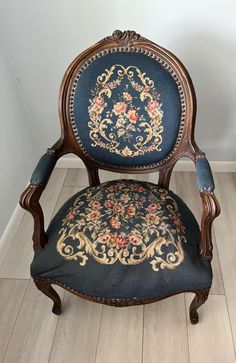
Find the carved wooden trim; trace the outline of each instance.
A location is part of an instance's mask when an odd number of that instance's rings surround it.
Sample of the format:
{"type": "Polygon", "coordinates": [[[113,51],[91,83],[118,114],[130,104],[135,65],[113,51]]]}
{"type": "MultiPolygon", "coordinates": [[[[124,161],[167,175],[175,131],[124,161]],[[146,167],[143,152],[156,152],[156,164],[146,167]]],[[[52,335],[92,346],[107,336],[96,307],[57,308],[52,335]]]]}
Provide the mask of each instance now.
{"type": "Polygon", "coordinates": [[[200,256],[203,258],[210,260],[212,259],[212,252],[213,248],[212,239],[212,223],[215,218],[220,214],[220,207],[216,197],[212,191],[205,191],[200,193],[201,198],[202,200],[203,208],[203,212],[201,222],[201,238],[199,248],[200,246],[200,256]]]}
{"type": "Polygon", "coordinates": [[[127,31],[115,30],[112,35],[101,40],[99,43],[101,43],[109,41],[114,41],[120,46],[129,47],[134,46],[137,41],[140,40],[144,40],[145,42],[145,38],[141,37],[140,34],[139,34],[134,31],[127,31]]]}
{"type": "Polygon", "coordinates": [[[210,289],[199,289],[194,291],[196,295],[191,304],[189,310],[190,320],[192,324],[197,324],[199,320],[199,316],[198,315],[197,310],[200,306],[204,304],[208,297],[210,289]]]}
{"type": "Polygon", "coordinates": [[[34,230],[32,240],[33,238],[33,247],[35,251],[42,248],[46,245],[48,238],[45,232],[44,227],[44,219],[43,212],[41,206],[39,202],[40,197],[44,189],[44,186],[37,184],[30,184],[25,190],[22,194],[20,198],[20,203],[21,207],[25,209],[32,214],[34,221],[34,230]]]}
{"type": "Polygon", "coordinates": [[[54,301],[54,308],[58,309],[57,313],[53,310],[55,309],[51,310],[57,315],[59,310],[61,313],[61,301],[59,296],[51,286],[51,284],[55,284],[72,293],[77,296],[87,300],[101,304],[117,307],[124,307],[138,305],[144,305],[152,303],[163,300],[167,298],[178,294],[190,292],[191,293],[195,293],[196,295],[190,306],[190,319],[192,324],[196,324],[198,321],[198,315],[197,310],[207,299],[210,289],[203,289],[187,290],[177,291],[171,294],[166,295],[153,298],[145,299],[129,299],[109,298],[105,298],[83,294],[72,288],[58,281],[52,279],[46,278],[34,278],[34,281],[39,290],[40,290],[54,301]]]}

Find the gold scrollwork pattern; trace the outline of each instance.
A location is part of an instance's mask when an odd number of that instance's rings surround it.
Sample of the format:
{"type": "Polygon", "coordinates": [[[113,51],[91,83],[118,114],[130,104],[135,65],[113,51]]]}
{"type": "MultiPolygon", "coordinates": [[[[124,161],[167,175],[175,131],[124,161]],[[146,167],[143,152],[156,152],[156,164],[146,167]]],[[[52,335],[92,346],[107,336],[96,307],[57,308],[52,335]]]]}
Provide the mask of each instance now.
{"type": "Polygon", "coordinates": [[[122,180],[114,182],[108,182],[98,186],[89,188],[77,197],[63,220],[59,238],[56,246],[57,252],[67,260],[78,260],[81,266],[85,266],[90,256],[99,263],[109,265],[119,262],[124,265],[136,265],[148,260],[155,272],[165,268],[174,269],[182,263],[184,259],[183,245],[186,241],[184,228],[179,215],[177,203],[167,190],[159,188],[153,184],[126,180],[122,180]]]}
{"type": "Polygon", "coordinates": [[[141,72],[139,68],[131,65],[127,67],[119,64],[116,64],[97,77],[97,81],[95,87],[91,92],[93,97],[89,100],[90,104],[88,108],[89,119],[88,126],[90,130],[89,134],[92,141],[92,147],[100,147],[118,155],[124,157],[134,157],[155,151],[161,151],[163,127],[162,122],[163,114],[162,105],[159,101],[161,96],[157,91],[153,80],[150,79],[145,72],[141,72]]]}

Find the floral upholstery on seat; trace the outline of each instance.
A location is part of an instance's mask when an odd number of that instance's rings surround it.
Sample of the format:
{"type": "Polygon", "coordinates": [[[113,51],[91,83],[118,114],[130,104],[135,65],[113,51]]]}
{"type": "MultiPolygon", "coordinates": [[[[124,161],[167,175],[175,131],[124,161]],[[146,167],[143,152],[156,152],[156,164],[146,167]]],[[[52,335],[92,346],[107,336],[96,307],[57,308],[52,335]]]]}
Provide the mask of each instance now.
{"type": "Polygon", "coordinates": [[[179,197],[169,190],[162,189],[151,183],[129,180],[117,180],[104,183],[93,187],[89,187],[78,193],[68,200],[55,216],[50,224],[47,232],[49,241],[45,248],[36,252],[31,268],[32,277],[49,277],[83,294],[111,298],[153,298],[175,292],[198,288],[207,288],[211,286],[212,273],[209,261],[201,260],[198,253],[198,245],[200,234],[196,220],[188,208],[179,197]]]}
{"type": "Polygon", "coordinates": [[[184,260],[184,253],[182,244],[186,242],[183,225],[180,219],[177,203],[168,191],[151,184],[142,185],[136,182],[123,180],[115,182],[111,185],[109,182],[90,188],[76,198],[62,223],[62,227],[57,244],[57,251],[67,260],[77,260],[83,267],[91,255],[98,263],[107,264],[121,263],[125,265],[133,265],[141,263],[146,259],[150,262],[154,271],[165,268],[174,269],[184,260]]]}

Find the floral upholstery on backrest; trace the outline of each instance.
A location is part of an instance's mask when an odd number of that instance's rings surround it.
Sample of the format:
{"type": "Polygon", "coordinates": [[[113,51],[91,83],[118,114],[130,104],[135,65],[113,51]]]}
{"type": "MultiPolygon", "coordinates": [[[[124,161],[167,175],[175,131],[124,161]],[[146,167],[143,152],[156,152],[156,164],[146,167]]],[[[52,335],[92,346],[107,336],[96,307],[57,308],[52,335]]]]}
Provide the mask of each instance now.
{"type": "Polygon", "coordinates": [[[162,62],[154,58],[152,54],[146,54],[140,51],[113,51],[95,56],[91,59],[78,71],[73,83],[70,98],[70,118],[75,135],[83,151],[97,162],[101,162],[111,166],[145,166],[155,164],[167,157],[174,148],[182,125],[182,117],[183,105],[180,95],[180,87],[177,79],[171,69],[162,62]]]}

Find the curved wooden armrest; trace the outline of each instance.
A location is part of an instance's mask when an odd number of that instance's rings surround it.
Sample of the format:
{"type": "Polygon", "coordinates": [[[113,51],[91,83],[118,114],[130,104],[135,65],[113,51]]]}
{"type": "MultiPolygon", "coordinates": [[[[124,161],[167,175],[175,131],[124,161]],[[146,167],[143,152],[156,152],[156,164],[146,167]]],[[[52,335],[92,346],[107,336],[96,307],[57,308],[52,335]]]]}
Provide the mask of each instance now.
{"type": "Polygon", "coordinates": [[[212,259],[212,251],[213,247],[212,242],[212,223],[215,218],[220,214],[220,207],[215,195],[213,191],[209,191],[205,190],[205,191],[200,192],[201,199],[203,204],[203,212],[201,222],[201,238],[199,246],[200,248],[200,256],[205,259],[210,260],[212,259]]]}
{"type": "Polygon", "coordinates": [[[38,250],[42,248],[47,244],[48,238],[46,233],[44,229],[44,217],[42,209],[39,200],[43,191],[45,188],[56,163],[62,154],[60,150],[60,139],[50,148],[47,151],[40,159],[31,177],[30,183],[22,194],[20,198],[20,202],[21,207],[25,209],[32,214],[34,220],[33,245],[34,250],[38,250]]]}
{"type": "Polygon", "coordinates": [[[204,259],[211,260],[213,247],[212,242],[212,223],[215,218],[220,214],[220,207],[218,202],[214,193],[215,186],[213,176],[210,165],[204,153],[198,148],[197,149],[195,155],[195,159],[196,175],[197,183],[201,198],[203,206],[203,211],[201,221],[201,237],[199,245],[199,250],[200,256],[204,259]]]}
{"type": "Polygon", "coordinates": [[[31,213],[33,217],[34,221],[34,230],[32,240],[33,238],[33,246],[34,250],[38,250],[42,248],[46,245],[48,238],[46,233],[44,229],[44,219],[43,212],[41,206],[39,202],[40,197],[45,187],[46,186],[30,183],[22,194],[20,198],[20,203],[21,207],[25,209],[31,213]]]}

